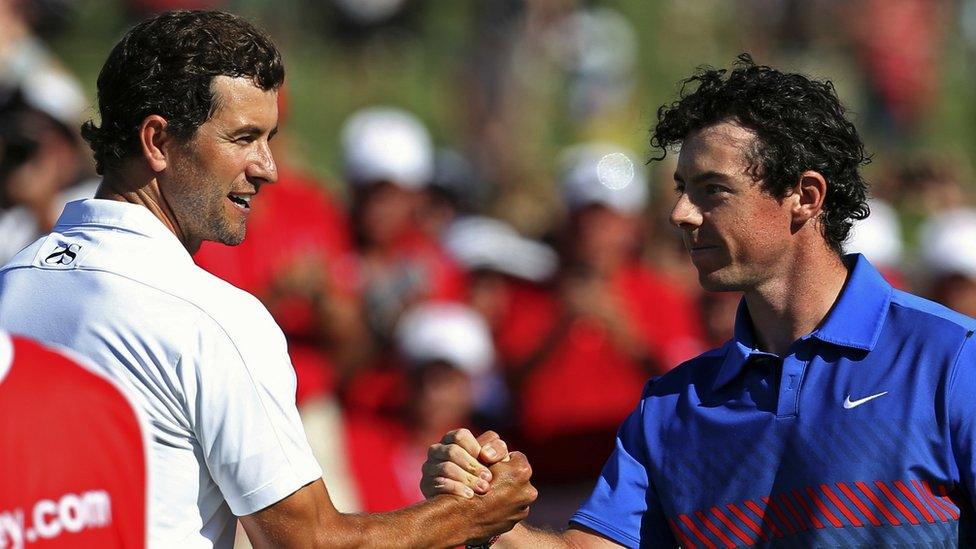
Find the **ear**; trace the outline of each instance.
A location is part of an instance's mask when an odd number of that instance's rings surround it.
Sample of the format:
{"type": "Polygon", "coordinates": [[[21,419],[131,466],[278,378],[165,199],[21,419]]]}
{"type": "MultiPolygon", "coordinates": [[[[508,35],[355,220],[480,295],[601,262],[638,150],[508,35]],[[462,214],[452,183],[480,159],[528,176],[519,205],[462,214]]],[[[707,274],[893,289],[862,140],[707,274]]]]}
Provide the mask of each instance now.
{"type": "Polygon", "coordinates": [[[815,171],[809,170],[802,173],[792,193],[793,199],[791,209],[794,224],[798,226],[818,216],[822,210],[826,196],[828,184],[823,175],[815,171]]]}
{"type": "Polygon", "coordinates": [[[153,114],[146,117],[142,122],[139,128],[139,139],[142,156],[151,170],[157,173],[163,171],[168,165],[168,150],[174,138],[167,130],[168,123],[166,119],[158,115],[153,114]]]}

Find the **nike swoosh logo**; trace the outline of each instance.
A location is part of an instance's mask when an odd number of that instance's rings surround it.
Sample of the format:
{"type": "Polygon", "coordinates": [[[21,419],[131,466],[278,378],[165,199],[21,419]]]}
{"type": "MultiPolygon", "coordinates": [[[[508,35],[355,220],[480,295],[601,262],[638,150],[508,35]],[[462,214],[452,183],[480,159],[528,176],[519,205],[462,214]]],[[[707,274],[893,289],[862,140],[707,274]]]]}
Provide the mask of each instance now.
{"type": "Polygon", "coordinates": [[[887,391],[883,392],[852,401],[849,394],[846,397],[843,403],[844,409],[852,409],[874,399],[882,396],[888,393],[887,391]]]}

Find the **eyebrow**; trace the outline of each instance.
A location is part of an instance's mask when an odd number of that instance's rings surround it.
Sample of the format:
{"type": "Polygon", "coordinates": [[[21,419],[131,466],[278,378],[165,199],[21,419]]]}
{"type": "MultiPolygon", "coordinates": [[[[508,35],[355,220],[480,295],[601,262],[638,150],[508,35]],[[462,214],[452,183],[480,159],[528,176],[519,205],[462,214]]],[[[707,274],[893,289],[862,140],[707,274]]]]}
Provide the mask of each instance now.
{"type": "MultiPolygon", "coordinates": [[[[694,175],[691,179],[691,184],[696,184],[715,179],[719,179],[724,180],[728,178],[725,174],[715,171],[707,171],[694,175]]],[[[674,180],[679,183],[686,183],[677,171],[673,175],[674,180]]]]}

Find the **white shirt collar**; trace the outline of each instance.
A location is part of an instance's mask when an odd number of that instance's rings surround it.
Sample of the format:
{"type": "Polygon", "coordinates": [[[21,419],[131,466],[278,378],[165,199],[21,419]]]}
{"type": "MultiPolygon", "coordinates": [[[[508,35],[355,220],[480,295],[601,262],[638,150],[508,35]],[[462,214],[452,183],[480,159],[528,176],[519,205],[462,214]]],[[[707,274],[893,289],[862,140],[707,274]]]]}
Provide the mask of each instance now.
{"type": "Polygon", "coordinates": [[[66,205],[53,230],[60,233],[66,229],[79,226],[103,226],[139,234],[144,236],[169,242],[179,247],[191,262],[192,257],[173,232],[145,207],[141,205],[111,200],[91,198],[69,202],[66,205]]]}

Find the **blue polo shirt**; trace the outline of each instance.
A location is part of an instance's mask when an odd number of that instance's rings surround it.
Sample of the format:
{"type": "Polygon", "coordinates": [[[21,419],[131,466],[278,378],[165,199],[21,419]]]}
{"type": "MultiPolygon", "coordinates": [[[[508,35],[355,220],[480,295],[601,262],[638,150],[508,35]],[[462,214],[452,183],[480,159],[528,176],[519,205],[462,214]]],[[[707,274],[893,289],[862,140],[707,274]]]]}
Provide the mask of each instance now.
{"type": "Polygon", "coordinates": [[[976,320],[910,294],[893,289],[861,255],[846,257],[851,273],[836,304],[818,329],[794,342],[783,357],[759,351],[744,300],[737,313],[734,338],[720,348],[704,354],[647,383],[638,407],[620,427],[614,449],[590,497],[570,520],[628,547],[842,546],[968,546],[973,543],[974,479],[976,440],[976,320]]]}

